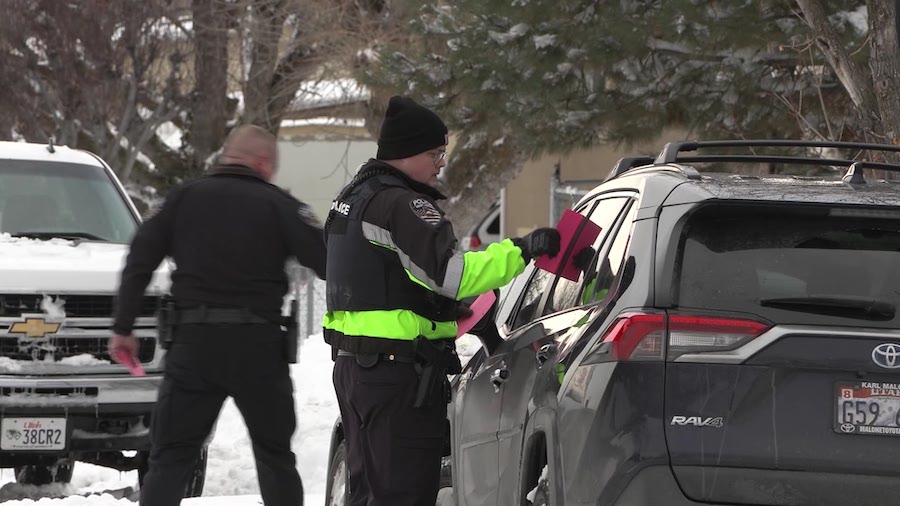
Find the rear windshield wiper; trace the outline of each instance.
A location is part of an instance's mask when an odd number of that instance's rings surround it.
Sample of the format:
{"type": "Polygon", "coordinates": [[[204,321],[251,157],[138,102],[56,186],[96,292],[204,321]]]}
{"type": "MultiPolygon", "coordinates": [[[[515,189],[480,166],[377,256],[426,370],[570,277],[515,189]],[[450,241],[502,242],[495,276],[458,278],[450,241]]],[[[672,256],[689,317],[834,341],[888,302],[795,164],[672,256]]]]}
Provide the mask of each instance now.
{"type": "Polygon", "coordinates": [[[91,240],[109,242],[105,239],[90,233],[82,232],[38,232],[20,232],[11,235],[14,237],[25,237],[37,239],[49,239],[58,238],[72,240],[91,240]]]}
{"type": "Polygon", "coordinates": [[[895,313],[895,306],[891,303],[875,299],[860,297],[811,296],[804,297],[761,299],[760,305],[780,309],[849,318],[883,321],[893,320],[895,313]]]}

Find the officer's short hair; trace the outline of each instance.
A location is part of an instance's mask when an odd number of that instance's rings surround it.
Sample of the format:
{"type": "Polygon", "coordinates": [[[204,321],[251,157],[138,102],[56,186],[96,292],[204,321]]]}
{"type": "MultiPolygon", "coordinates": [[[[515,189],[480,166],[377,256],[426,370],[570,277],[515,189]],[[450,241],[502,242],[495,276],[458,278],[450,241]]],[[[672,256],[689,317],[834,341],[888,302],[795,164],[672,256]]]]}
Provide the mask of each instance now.
{"type": "Polygon", "coordinates": [[[277,162],[277,138],[270,132],[256,125],[248,124],[237,127],[228,135],[223,148],[222,161],[226,163],[238,163],[251,161],[258,156],[266,156],[277,162]]]}

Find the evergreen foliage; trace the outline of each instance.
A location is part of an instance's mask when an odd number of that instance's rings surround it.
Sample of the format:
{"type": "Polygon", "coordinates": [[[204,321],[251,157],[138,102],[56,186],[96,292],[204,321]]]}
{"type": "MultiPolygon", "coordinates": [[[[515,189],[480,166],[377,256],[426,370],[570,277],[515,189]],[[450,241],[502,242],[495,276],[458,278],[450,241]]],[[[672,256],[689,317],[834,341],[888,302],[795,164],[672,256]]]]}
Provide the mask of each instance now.
{"type": "MultiPolygon", "coordinates": [[[[365,79],[375,86],[405,91],[442,111],[455,129],[475,136],[479,132],[509,131],[530,155],[611,141],[616,142],[653,138],[669,125],[685,128],[696,137],[859,138],[856,114],[842,87],[818,50],[801,12],[795,3],[770,0],[713,1],[689,0],[456,0],[423,6],[408,28],[419,43],[383,49],[379,65],[368,67],[365,79]]],[[[862,1],[836,0],[828,2],[830,21],[855,60],[866,63],[866,9],[862,1]]]]}

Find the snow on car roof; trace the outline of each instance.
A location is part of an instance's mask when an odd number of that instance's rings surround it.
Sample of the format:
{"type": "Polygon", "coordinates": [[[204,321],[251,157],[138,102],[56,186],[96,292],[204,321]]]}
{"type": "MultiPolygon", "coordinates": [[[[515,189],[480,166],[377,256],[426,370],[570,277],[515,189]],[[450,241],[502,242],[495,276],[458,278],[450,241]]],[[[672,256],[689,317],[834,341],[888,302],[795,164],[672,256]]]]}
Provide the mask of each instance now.
{"type": "Polygon", "coordinates": [[[65,162],[98,166],[102,166],[100,162],[93,156],[87,152],[70,148],[66,146],[53,146],[54,152],[50,152],[48,144],[27,143],[21,142],[0,141],[0,159],[8,159],[57,162],[65,162]]]}

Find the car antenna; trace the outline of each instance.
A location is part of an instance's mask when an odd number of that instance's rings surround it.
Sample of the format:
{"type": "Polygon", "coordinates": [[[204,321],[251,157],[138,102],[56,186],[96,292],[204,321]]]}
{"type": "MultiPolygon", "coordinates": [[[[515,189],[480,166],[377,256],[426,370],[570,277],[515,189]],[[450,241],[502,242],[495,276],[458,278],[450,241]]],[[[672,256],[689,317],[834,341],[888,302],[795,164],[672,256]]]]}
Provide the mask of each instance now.
{"type": "Polygon", "coordinates": [[[47,148],[50,153],[55,153],[54,140],[54,136],[50,136],[49,138],[49,142],[47,148]]]}

